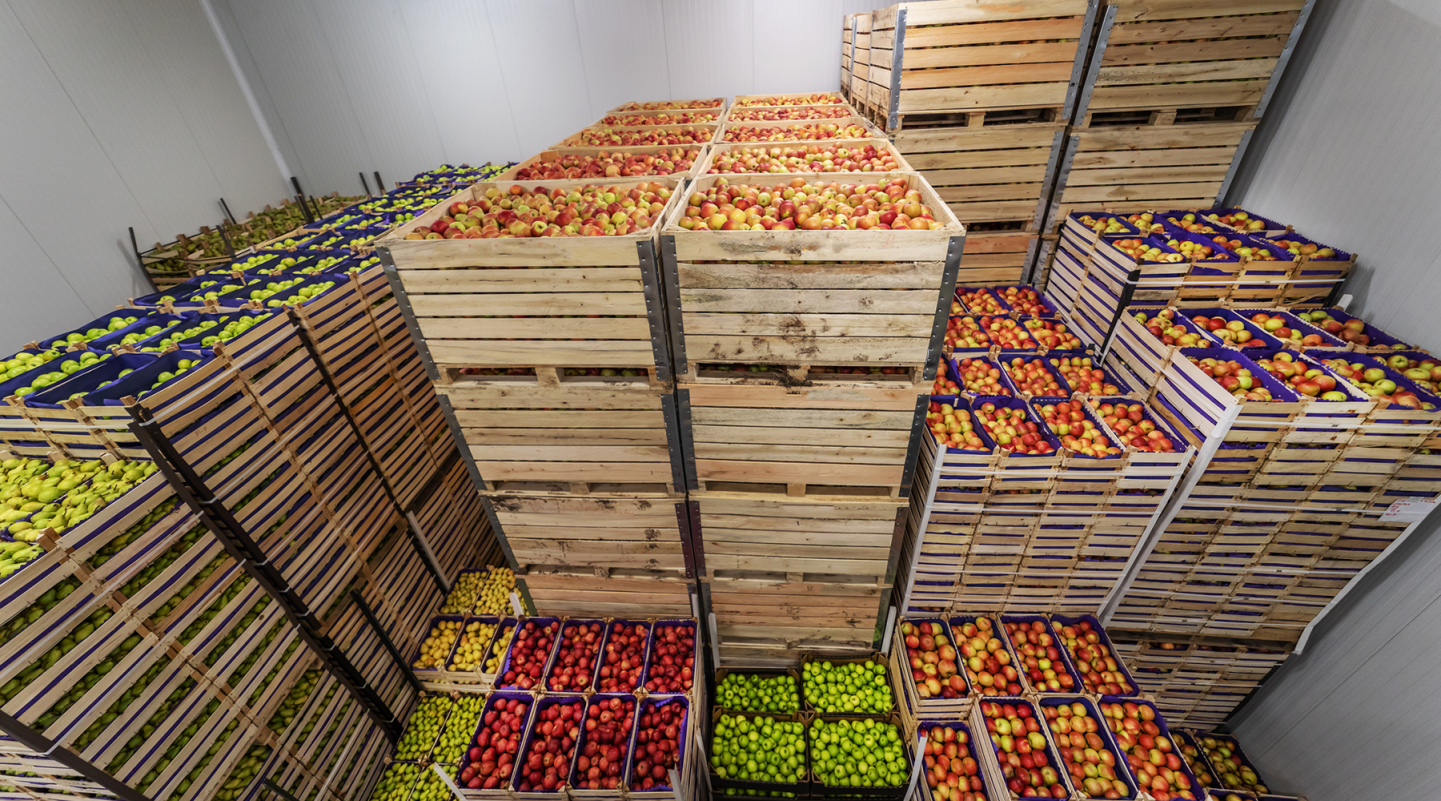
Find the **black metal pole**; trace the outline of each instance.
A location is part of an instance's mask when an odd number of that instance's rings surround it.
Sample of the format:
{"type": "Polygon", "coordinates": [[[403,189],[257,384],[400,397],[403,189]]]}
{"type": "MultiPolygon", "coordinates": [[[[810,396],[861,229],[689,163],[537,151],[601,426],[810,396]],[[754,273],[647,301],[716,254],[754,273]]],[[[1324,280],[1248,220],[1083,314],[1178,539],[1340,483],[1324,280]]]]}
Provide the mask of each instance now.
{"type": "Polygon", "coordinates": [[[140,251],[133,227],[128,228],[130,242],[135,256],[137,265],[148,283],[153,293],[158,293],[159,289],[154,280],[146,269],[144,261],[140,251]]]}
{"type": "Polygon", "coordinates": [[[369,187],[366,177],[362,171],[359,171],[359,176],[366,194],[369,198],[373,196],[369,187]]]}
{"type": "Polygon", "coordinates": [[[358,590],[351,589],[350,595],[370,625],[374,630],[388,651],[393,661],[411,686],[418,693],[425,691],[411,668],[384,628],[358,590]]]}
{"type": "Polygon", "coordinates": [[[378,170],[373,171],[377,186],[377,189],[380,194],[385,194],[386,191],[384,183],[378,170]]]}
{"type": "Polygon", "coordinates": [[[125,784],[64,746],[60,746],[10,715],[0,712],[0,730],[37,754],[43,754],[88,779],[102,785],[105,789],[126,801],[151,801],[148,797],[125,784]]]}
{"type": "Polygon", "coordinates": [[[398,719],[331,638],[321,632],[322,623],[265,557],[264,553],[233,516],[230,510],[211,493],[203,480],[179,454],[147,408],[137,404],[127,408],[132,418],[130,428],[181,499],[199,516],[206,527],[266,593],[277,600],[282,611],[309,647],[326,665],[328,670],[355,696],[392,743],[398,740],[402,727],[398,719]]]}
{"type": "Polygon", "coordinates": [[[296,192],[296,198],[301,208],[302,212],[307,224],[315,222],[316,218],[312,213],[310,208],[305,200],[305,196],[296,177],[291,175],[290,180],[296,192]]]}
{"type": "Polygon", "coordinates": [[[223,219],[217,228],[228,253],[229,258],[233,260],[235,258],[236,252],[234,247],[225,231],[225,222],[223,219]]]}
{"type": "Polygon", "coordinates": [[[288,801],[300,801],[296,797],[278,786],[270,778],[262,778],[262,785],[288,801]]]}
{"type": "Polygon", "coordinates": [[[1136,286],[1141,274],[1139,268],[1130,271],[1127,276],[1126,282],[1121,291],[1117,309],[1108,326],[1106,334],[1101,345],[1100,357],[1104,358],[1109,352],[1109,347],[1120,318],[1130,304],[1136,290],[1136,286]]]}
{"type": "Polygon", "coordinates": [[[220,198],[220,203],[226,215],[233,225],[238,225],[238,222],[228,206],[224,198],[220,198]]]}
{"type": "MultiPolygon", "coordinates": [[[[431,574],[442,595],[448,593],[449,585],[438,565],[431,560],[430,555],[406,516],[406,512],[375,454],[367,446],[362,448],[374,471],[380,479],[383,489],[397,512],[406,521],[405,530],[413,548],[431,574]]],[[[320,353],[310,332],[296,309],[288,307],[288,314],[304,345],[358,440],[364,447],[366,441],[362,431],[320,353]]]]}

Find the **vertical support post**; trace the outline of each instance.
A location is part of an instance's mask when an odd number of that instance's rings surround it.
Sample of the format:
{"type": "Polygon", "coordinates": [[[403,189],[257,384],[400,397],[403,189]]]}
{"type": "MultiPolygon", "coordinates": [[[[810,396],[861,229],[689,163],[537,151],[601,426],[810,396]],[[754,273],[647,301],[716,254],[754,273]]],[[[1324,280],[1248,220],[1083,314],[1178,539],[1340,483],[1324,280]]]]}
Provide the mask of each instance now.
{"type": "Polygon", "coordinates": [[[1227,208],[1225,201],[1227,195],[1254,134],[1254,128],[1243,133],[1234,156],[1216,197],[1215,203],[1217,208],[1227,208]]]}
{"type": "Polygon", "coordinates": [[[696,491],[700,490],[695,461],[695,451],[693,437],[691,401],[688,388],[677,388],[674,393],[678,414],[677,431],[682,454],[684,487],[689,490],[696,491]]]}
{"type": "MultiPolygon", "coordinates": [[[[928,480],[921,495],[912,494],[911,501],[912,508],[918,502],[922,503],[915,533],[915,541],[912,543],[910,561],[905,588],[902,594],[902,614],[911,608],[916,574],[919,565],[921,541],[928,526],[937,486],[943,463],[942,454],[938,453],[931,459],[928,474],[928,480]]],[[[923,447],[929,453],[939,447],[933,437],[923,447]]],[[[923,435],[930,435],[927,430],[923,435]]]]}
{"type": "Polygon", "coordinates": [[[950,307],[956,288],[966,238],[964,234],[950,238],[944,265],[943,277],[933,322],[933,326],[927,350],[926,362],[923,374],[924,381],[932,381],[936,376],[938,356],[942,351],[950,307]]]}
{"type": "Polygon", "coordinates": [[[1055,188],[1054,183],[1061,162],[1065,137],[1065,129],[1057,131],[1054,135],[1050,154],[1048,158],[1047,167],[1043,177],[1041,194],[1038,199],[1032,226],[1039,234],[1042,230],[1045,219],[1045,213],[1051,202],[1055,188]]]}
{"type": "Polygon", "coordinates": [[[386,192],[384,183],[378,170],[374,170],[373,173],[376,183],[378,194],[384,195],[386,192]]]}
{"type": "Polygon", "coordinates": [[[1130,271],[1127,276],[1126,282],[1122,289],[1119,299],[1117,308],[1108,326],[1102,345],[1100,357],[1102,361],[1108,356],[1114,340],[1115,332],[1121,316],[1125,314],[1134,296],[1141,273],[1138,267],[1130,271]]]}
{"type": "Polygon", "coordinates": [[[138,244],[133,227],[129,227],[128,231],[131,247],[136,259],[136,263],[141,273],[149,285],[152,293],[156,293],[160,290],[156,285],[153,279],[145,268],[144,260],[138,247],[138,244]]]}
{"type": "Polygon", "coordinates": [[[1055,179],[1055,185],[1052,190],[1049,208],[1042,228],[1042,232],[1052,227],[1052,223],[1057,219],[1072,164],[1079,145],[1079,137],[1073,133],[1068,139],[1066,151],[1055,179]]]}
{"type": "Polygon", "coordinates": [[[314,223],[316,219],[312,213],[296,176],[292,175],[290,181],[296,193],[295,197],[301,208],[303,216],[308,224],[314,223]]]}
{"type": "Polygon", "coordinates": [[[1315,6],[1315,0],[1306,0],[1299,14],[1265,89],[1261,100],[1254,111],[1253,118],[1260,119],[1271,101],[1275,90],[1285,70],[1315,6]]]}
{"type": "Polygon", "coordinates": [[[229,208],[227,203],[223,197],[218,200],[227,217],[233,225],[238,225],[238,222],[229,208]]]}
{"type": "Polygon", "coordinates": [[[901,80],[904,64],[904,46],[907,9],[902,7],[897,10],[893,40],[892,61],[890,75],[891,82],[887,114],[886,132],[894,131],[900,126],[899,105],[901,90],[901,80]]]}
{"type": "Polygon", "coordinates": [[[931,435],[924,425],[929,404],[929,394],[921,394],[917,397],[907,450],[903,465],[903,471],[897,497],[904,499],[910,497],[919,454],[920,438],[931,435]]]}
{"type": "Polygon", "coordinates": [[[654,362],[655,380],[668,382],[672,377],[672,365],[667,345],[666,320],[661,281],[659,262],[653,240],[637,241],[637,249],[654,362]]]}
{"type": "Polygon", "coordinates": [[[371,191],[365,175],[362,170],[358,174],[367,197],[374,197],[371,191]]]}
{"type": "Polygon", "coordinates": [[[230,259],[234,259],[236,255],[235,249],[228,236],[225,229],[225,223],[223,219],[217,228],[230,259]]]}
{"type": "Polygon", "coordinates": [[[1070,121],[1074,125],[1083,119],[1087,113],[1109,39],[1119,8],[1114,5],[1107,5],[1091,60],[1091,64],[1079,100],[1075,105],[1070,121]]]}
{"type": "Polygon", "coordinates": [[[441,383],[441,376],[422,333],[405,289],[396,269],[389,247],[383,246],[376,250],[394,298],[405,322],[413,343],[420,354],[428,376],[433,383],[441,383]]]}
{"type": "Polygon", "coordinates": [[[1073,64],[1073,69],[1068,84],[1067,93],[1062,114],[1063,120],[1070,120],[1076,101],[1089,51],[1091,34],[1095,24],[1100,0],[1089,0],[1087,10],[1079,37],[1077,51],[1073,64]]]}
{"type": "Polygon", "coordinates": [[[688,365],[685,346],[683,323],[679,299],[679,283],[675,239],[673,235],[663,235],[660,242],[661,269],[663,289],[663,301],[666,307],[666,315],[670,337],[670,352],[673,362],[672,375],[678,377],[688,375],[688,365]]]}

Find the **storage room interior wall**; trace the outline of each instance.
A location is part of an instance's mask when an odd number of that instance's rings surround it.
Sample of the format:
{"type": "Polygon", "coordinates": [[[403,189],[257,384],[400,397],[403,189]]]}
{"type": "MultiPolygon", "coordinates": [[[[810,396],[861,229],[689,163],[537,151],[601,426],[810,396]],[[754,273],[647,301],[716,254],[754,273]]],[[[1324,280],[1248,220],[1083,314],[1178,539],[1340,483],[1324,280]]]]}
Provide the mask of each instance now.
{"type": "Polygon", "coordinates": [[[0,139],[6,154],[0,161],[0,238],[4,299],[0,306],[0,346],[9,354],[36,336],[63,331],[109,312],[123,299],[150,291],[131,256],[127,228],[133,226],[142,248],[220,221],[218,198],[225,197],[233,211],[256,210],[285,196],[286,187],[201,4],[195,0],[99,0],[83,3],[56,3],[49,0],[0,0],[0,139]]]}
{"type": "Polygon", "coordinates": [[[714,97],[742,94],[835,90],[839,83],[842,16],[885,6],[883,2],[847,0],[813,0],[717,2],[638,0],[211,0],[290,166],[310,192],[360,192],[359,170],[377,171],[390,183],[439,164],[527,158],[599,118],[627,100],[714,97]]]}
{"type": "MultiPolygon", "coordinates": [[[[1441,254],[1433,237],[1441,222],[1441,81],[1441,5],[1431,0],[1319,0],[1304,39],[1242,169],[1230,199],[1258,212],[1290,221],[1301,231],[1327,231],[1328,241],[1361,254],[1357,274],[1346,288],[1357,297],[1352,308],[1404,339],[1434,340],[1437,329],[1433,290],[1441,273],[1441,254]]],[[[1441,738],[1441,690],[1434,667],[1441,658],[1441,538],[1435,513],[1387,563],[1362,582],[1300,655],[1289,660],[1232,722],[1252,759],[1282,789],[1306,788],[1312,801],[1377,798],[1405,801],[1434,798],[1441,738]]]]}

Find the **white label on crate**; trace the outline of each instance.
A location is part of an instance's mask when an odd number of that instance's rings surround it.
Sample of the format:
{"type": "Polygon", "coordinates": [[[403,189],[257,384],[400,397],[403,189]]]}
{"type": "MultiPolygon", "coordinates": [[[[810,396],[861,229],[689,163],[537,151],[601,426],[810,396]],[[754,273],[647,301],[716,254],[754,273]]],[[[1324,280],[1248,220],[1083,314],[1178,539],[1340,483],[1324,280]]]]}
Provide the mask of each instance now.
{"type": "Polygon", "coordinates": [[[1420,521],[1436,508],[1441,499],[1441,495],[1437,498],[1431,499],[1403,499],[1393,502],[1381,516],[1380,520],[1386,522],[1396,522],[1411,523],[1420,521]]]}
{"type": "Polygon", "coordinates": [[[465,797],[458,786],[444,771],[439,763],[432,763],[431,767],[440,778],[445,785],[450,789],[454,796],[459,801],[465,801],[465,797]]]}
{"type": "Polygon", "coordinates": [[[525,611],[516,592],[512,591],[510,595],[510,601],[515,614],[517,617],[521,617],[525,615],[525,611]]]}

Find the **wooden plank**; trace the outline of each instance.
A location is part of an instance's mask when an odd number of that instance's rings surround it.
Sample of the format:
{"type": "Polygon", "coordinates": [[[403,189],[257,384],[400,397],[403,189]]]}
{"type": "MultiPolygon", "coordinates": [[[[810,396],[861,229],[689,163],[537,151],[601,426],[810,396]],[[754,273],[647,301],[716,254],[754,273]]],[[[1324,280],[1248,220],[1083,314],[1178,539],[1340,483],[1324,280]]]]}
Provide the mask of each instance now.
{"type": "Polygon", "coordinates": [[[1001,184],[943,187],[938,189],[945,197],[949,204],[982,201],[1005,201],[1019,198],[1029,203],[1034,210],[1043,186],[1039,183],[1003,183],[1001,184]]]}
{"type": "Polygon", "coordinates": [[[408,295],[504,292],[579,291],[603,293],[643,292],[642,279],[639,267],[581,267],[522,270],[477,267],[440,270],[405,269],[398,271],[408,295]]]}
{"type": "MultiPolygon", "coordinates": [[[[979,222],[997,220],[1028,220],[1033,218],[1038,198],[1034,200],[1024,200],[1008,202],[1002,201],[995,201],[972,203],[952,203],[948,204],[953,213],[969,222],[979,222]]],[[[980,265],[968,256],[963,256],[963,270],[980,265]]],[[[969,278],[970,283],[989,282],[993,279],[969,278]]],[[[1010,279],[1002,277],[993,281],[1005,281],[1010,279]]]]}
{"type": "Polygon", "coordinates": [[[754,445],[803,445],[860,446],[906,449],[909,441],[909,432],[900,430],[798,428],[692,425],[692,436],[697,443],[746,443],[754,445]]]}
{"type": "Polygon", "coordinates": [[[694,361],[756,361],[772,363],[849,364],[858,362],[879,363],[919,363],[925,361],[929,339],[904,337],[884,338],[769,337],[702,335],[693,336],[686,334],[687,357],[694,361]]]}
{"type": "Polygon", "coordinates": [[[601,318],[568,317],[560,318],[543,317],[518,319],[511,317],[473,318],[459,317],[441,318],[420,316],[417,320],[422,333],[428,340],[445,339],[475,340],[482,339],[550,339],[649,340],[650,330],[648,319],[641,317],[601,318]]]}
{"type": "Polygon", "coordinates": [[[1207,83],[1155,86],[1151,85],[1098,87],[1094,90],[1090,107],[1091,111],[1132,108],[1223,106],[1247,105],[1259,102],[1263,95],[1267,81],[1239,81],[1214,84],[1207,83]]]}
{"type": "Polygon", "coordinates": [[[1225,60],[1269,58],[1274,59],[1280,56],[1285,46],[1284,38],[1266,39],[1240,39],[1229,41],[1207,41],[1202,44],[1186,43],[1118,45],[1110,44],[1105,52],[1103,62],[1106,67],[1181,62],[1192,60],[1203,54],[1209,60],[1225,60]]]}
{"type": "Polygon", "coordinates": [[[894,486],[900,482],[901,466],[819,463],[802,463],[790,464],[708,459],[696,459],[696,473],[708,481],[733,482],[830,485],[845,486],[894,486]]]}
{"type": "Polygon", "coordinates": [[[1178,64],[1169,63],[1102,67],[1098,72],[1096,84],[1097,88],[1131,85],[1208,81],[1228,81],[1254,79],[1268,79],[1277,62],[1277,58],[1254,58],[1230,61],[1217,60],[1178,64]]]}
{"type": "Polygon", "coordinates": [[[630,315],[644,317],[647,313],[645,296],[641,293],[604,293],[577,292],[573,293],[523,293],[484,295],[420,295],[410,298],[416,317],[540,316],[595,315],[630,315]]]}
{"type": "Polygon", "coordinates": [[[1220,183],[1228,171],[1229,163],[1186,166],[1176,166],[1161,168],[1144,167],[1078,170],[1072,172],[1066,188],[1066,199],[1070,198],[1070,190],[1075,188],[1121,184],[1135,184],[1213,181],[1220,183]]]}
{"type": "Polygon", "coordinates": [[[1113,4],[1118,8],[1117,23],[1139,20],[1186,20],[1190,25],[1194,18],[1219,17],[1252,14],[1274,14],[1299,11],[1305,0],[1122,0],[1113,4]]]}
{"type": "MultiPolygon", "coordinates": [[[[917,395],[913,389],[840,386],[821,386],[788,388],[708,385],[689,387],[691,404],[694,409],[720,407],[739,409],[762,407],[774,409],[818,410],[849,409],[880,413],[888,411],[901,412],[908,415],[914,410],[917,395]]],[[[897,423],[898,427],[909,430],[909,420],[897,423]]]]}
{"type": "Polygon", "coordinates": [[[956,183],[976,177],[978,169],[1037,167],[1042,177],[1050,156],[1050,136],[1045,147],[995,150],[963,151],[925,154],[911,157],[921,164],[914,169],[920,170],[933,185],[956,183]]]}
{"type": "Polygon", "coordinates": [[[1094,169],[1115,168],[1137,168],[1141,167],[1165,169],[1176,165],[1229,164],[1236,154],[1236,146],[1226,147],[1205,147],[1153,150],[1138,150],[1079,152],[1073,157],[1072,168],[1074,174],[1094,169]]]}
{"type": "Polygon", "coordinates": [[[437,387],[437,392],[447,395],[457,409],[548,409],[623,410],[651,409],[658,410],[662,407],[661,397],[667,390],[645,386],[619,387],[584,385],[566,385],[543,388],[532,385],[495,385],[459,383],[454,385],[437,387]]]}
{"type": "Polygon", "coordinates": [[[860,464],[899,465],[904,463],[906,452],[904,447],[894,448],[875,448],[844,444],[840,445],[826,445],[822,444],[804,445],[732,443],[697,441],[694,448],[697,461],[724,460],[747,460],[753,463],[770,462],[813,462],[831,464],[860,464]]]}
{"type": "MultiPolygon", "coordinates": [[[[910,46],[904,56],[904,69],[908,71],[922,69],[1015,64],[1072,63],[1078,47],[1076,41],[1053,42],[1049,41],[1032,41],[1014,44],[989,43],[966,46],[937,47],[911,50],[910,46]]],[[[913,30],[908,26],[907,41],[908,46],[913,30]]],[[[882,52],[893,52],[892,46],[882,52]]]]}
{"type": "Polygon", "coordinates": [[[1214,197],[1221,187],[1221,180],[1207,183],[1195,183],[1131,184],[1123,186],[1067,187],[1062,203],[1079,203],[1113,201],[1165,200],[1172,199],[1214,197]]]}
{"type": "MultiPolygon", "coordinates": [[[[904,129],[895,134],[895,144],[914,169],[922,169],[913,154],[925,153],[950,154],[957,151],[988,150],[1015,150],[1025,148],[1049,148],[1053,143],[1054,134],[1065,126],[1057,123],[1043,123],[972,128],[963,127],[904,129]]],[[[970,163],[954,165],[943,163],[930,163],[921,161],[931,167],[970,166],[970,163]]]]}
{"type": "Polygon", "coordinates": [[[455,409],[457,420],[463,429],[545,428],[550,427],[577,429],[664,428],[664,419],[660,410],[629,410],[623,411],[591,410],[553,410],[536,411],[455,409]]]}
{"type": "Polygon", "coordinates": [[[922,314],[902,315],[868,314],[751,314],[729,313],[717,314],[698,313],[686,315],[686,333],[697,334],[741,335],[775,335],[821,337],[882,337],[886,336],[921,337],[929,335],[933,322],[931,318],[922,314]]]}
{"type": "Polygon", "coordinates": [[[672,478],[668,457],[665,461],[620,461],[598,462],[565,461],[549,462],[521,461],[476,461],[479,471],[487,482],[506,481],[635,483],[669,483],[672,478]]]}
{"type": "Polygon", "coordinates": [[[683,289],[718,288],[770,289],[925,289],[939,287],[944,270],[944,262],[929,261],[915,262],[894,261],[851,264],[699,264],[682,263],[678,265],[679,286],[683,289]]]}
{"type": "Polygon", "coordinates": [[[1009,0],[937,0],[933,2],[908,2],[876,10],[870,21],[873,30],[894,29],[898,10],[905,8],[907,15],[907,26],[978,22],[1011,19],[1026,19],[1085,14],[1086,3],[1075,0],[1029,0],[1025,3],[1016,3],[1009,0]]]}
{"type": "MultiPolygon", "coordinates": [[[[985,46],[1005,43],[1056,40],[1072,40],[1072,56],[1084,22],[1080,16],[1046,19],[1030,19],[1011,21],[989,21],[958,25],[940,25],[925,27],[907,20],[904,44],[906,50],[929,48],[959,48],[978,45],[985,46]]],[[[872,33],[871,50],[881,49],[890,50],[894,48],[894,30],[872,33]]]]}
{"type": "Polygon", "coordinates": [[[1063,105],[1068,85],[1064,81],[1054,83],[1045,83],[1013,85],[906,90],[902,92],[897,108],[900,113],[909,113],[939,110],[992,109],[1063,105]]]}
{"type": "MultiPolygon", "coordinates": [[[[648,429],[463,429],[469,444],[488,446],[508,446],[508,450],[528,449],[534,446],[580,447],[588,445],[623,446],[665,446],[667,434],[664,428],[648,429]]],[[[494,458],[519,458],[506,456],[494,458]]]]}
{"type": "MultiPolygon", "coordinates": [[[[695,425],[797,428],[843,428],[910,431],[914,413],[873,410],[859,410],[844,412],[827,411],[822,419],[813,409],[766,409],[761,413],[755,408],[732,408],[698,407],[692,402],[692,418],[695,425]]],[[[705,385],[710,389],[715,385],[705,385]]]]}
{"type": "Polygon", "coordinates": [[[1079,138],[1077,154],[1098,151],[1198,148],[1225,146],[1236,146],[1245,132],[1254,129],[1256,123],[1208,123],[1165,126],[1129,126],[1083,130],[1074,134],[1079,138]]]}
{"type": "Polygon", "coordinates": [[[1074,64],[1070,60],[1034,64],[954,67],[920,70],[903,70],[901,81],[902,91],[953,87],[980,86],[995,84],[1011,85],[1060,81],[1069,81],[1074,64]]]}
{"type": "Polygon", "coordinates": [[[747,528],[728,529],[715,525],[706,525],[704,532],[707,541],[766,544],[781,538],[787,543],[797,545],[805,544],[815,546],[842,545],[860,547],[879,547],[890,548],[891,532],[880,533],[866,532],[849,533],[832,530],[821,532],[778,532],[770,530],[755,530],[747,528]]]}
{"type": "Polygon", "coordinates": [[[686,312],[722,312],[854,314],[934,314],[936,303],[935,290],[899,290],[877,291],[866,290],[712,289],[681,289],[680,301],[686,312]]]}
{"type": "Polygon", "coordinates": [[[649,339],[642,341],[569,341],[562,350],[555,341],[435,340],[427,342],[433,359],[439,365],[458,366],[604,366],[646,367],[654,363],[654,353],[649,339]]]}

